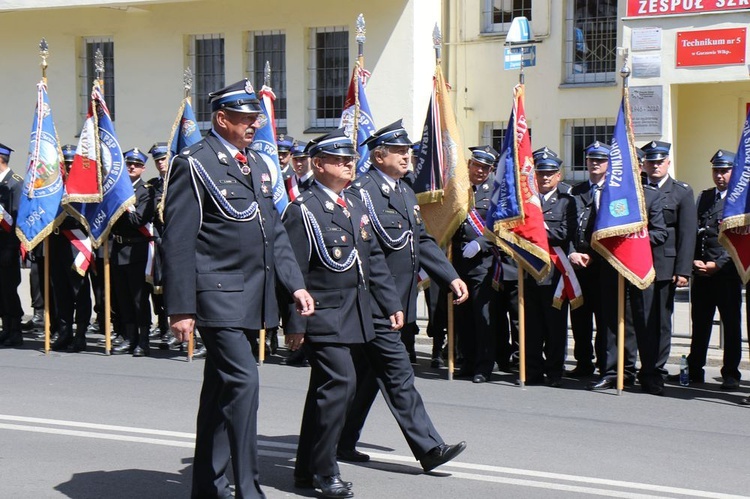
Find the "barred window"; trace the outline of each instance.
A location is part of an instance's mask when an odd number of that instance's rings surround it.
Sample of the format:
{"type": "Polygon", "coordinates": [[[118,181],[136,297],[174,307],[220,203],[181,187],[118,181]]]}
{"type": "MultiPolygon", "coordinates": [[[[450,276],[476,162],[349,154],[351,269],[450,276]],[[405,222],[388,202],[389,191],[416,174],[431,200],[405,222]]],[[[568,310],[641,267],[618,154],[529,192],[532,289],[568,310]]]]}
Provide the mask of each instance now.
{"type": "Polygon", "coordinates": [[[349,66],[349,33],[345,27],[327,27],[310,29],[309,64],[309,100],[310,128],[334,128],[338,127],[346,96],[351,68],[349,66]]]}
{"type": "Polygon", "coordinates": [[[617,46],[617,31],[618,27],[617,12],[617,0],[569,0],[567,4],[566,27],[566,83],[603,83],[615,81],[617,46]]]}
{"type": "Polygon", "coordinates": [[[101,50],[104,61],[103,94],[113,122],[115,118],[115,84],[114,61],[114,43],[111,37],[105,37],[103,38],[84,38],[82,48],[80,86],[81,90],[80,97],[80,107],[81,127],[86,117],[91,96],[91,92],[94,81],[96,77],[95,62],[95,54],[97,49],[101,50]]]}
{"type": "MultiPolygon", "coordinates": [[[[501,153],[504,140],[508,125],[508,122],[484,122],[481,126],[482,128],[481,145],[491,145],[496,150],[501,153]]],[[[530,126],[528,130],[530,139],[532,138],[532,129],[530,126]]]]}
{"type": "Polygon", "coordinates": [[[224,40],[222,36],[217,34],[208,34],[206,35],[194,35],[190,37],[189,55],[190,65],[193,69],[194,79],[192,89],[192,102],[198,124],[203,132],[211,129],[211,107],[208,102],[208,94],[225,86],[225,61],[224,40]]]}
{"type": "Polygon", "coordinates": [[[258,91],[264,83],[264,71],[266,62],[270,62],[271,74],[270,85],[276,97],[274,109],[277,132],[286,134],[287,122],[287,109],[285,33],[281,31],[257,31],[249,33],[247,50],[248,54],[248,70],[249,78],[258,91]]]}
{"type": "Polygon", "coordinates": [[[532,17],[532,0],[482,0],[482,32],[490,32],[507,33],[514,17],[522,16],[531,21],[532,17]]]}
{"type": "Polygon", "coordinates": [[[584,149],[590,144],[596,141],[609,144],[613,135],[615,118],[587,118],[585,119],[566,120],[564,128],[564,137],[563,146],[565,151],[561,153],[570,174],[566,177],[578,180],[584,180],[588,178],[584,149]]]}

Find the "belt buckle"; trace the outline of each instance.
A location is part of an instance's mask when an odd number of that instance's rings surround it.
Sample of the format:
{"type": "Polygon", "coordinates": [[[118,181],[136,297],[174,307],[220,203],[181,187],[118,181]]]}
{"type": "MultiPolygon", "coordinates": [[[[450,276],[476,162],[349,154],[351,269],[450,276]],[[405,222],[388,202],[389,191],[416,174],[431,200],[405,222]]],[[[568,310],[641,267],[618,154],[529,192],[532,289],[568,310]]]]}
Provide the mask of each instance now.
{"type": "Polygon", "coordinates": [[[122,244],[123,242],[123,240],[122,236],[118,235],[115,235],[114,238],[115,242],[119,243],[117,244],[122,244]]]}

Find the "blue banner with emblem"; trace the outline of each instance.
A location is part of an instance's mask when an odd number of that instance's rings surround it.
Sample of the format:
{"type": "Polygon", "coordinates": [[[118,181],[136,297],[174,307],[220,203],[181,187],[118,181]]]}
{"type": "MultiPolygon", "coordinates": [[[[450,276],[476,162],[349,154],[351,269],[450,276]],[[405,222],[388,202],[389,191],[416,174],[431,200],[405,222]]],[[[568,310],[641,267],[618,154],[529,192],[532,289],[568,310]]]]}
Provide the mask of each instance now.
{"type": "Polygon", "coordinates": [[[275,125],[275,114],[273,104],[275,97],[270,87],[264,85],[258,95],[260,99],[260,105],[262,112],[257,118],[259,123],[249,149],[258,152],[270,171],[274,205],[279,213],[283,213],[287,206],[289,201],[279,161],[275,125]]]}
{"type": "Polygon", "coordinates": [[[183,149],[191,146],[202,139],[199,127],[197,125],[195,115],[191,105],[190,97],[184,98],[172,128],[169,143],[169,154],[167,160],[168,165],[172,158],[178,154],[183,149]]]}
{"type": "Polygon", "coordinates": [[[369,148],[362,143],[373,134],[376,129],[372,117],[365,91],[365,85],[370,73],[357,63],[354,69],[348,90],[340,125],[345,128],[348,136],[355,140],[359,157],[357,164],[357,175],[362,175],[368,171],[371,165],[369,148]],[[356,137],[353,137],[353,132],[356,128],[356,137]]]}
{"type": "MultiPolygon", "coordinates": [[[[94,106],[93,110],[96,117],[96,128],[95,133],[98,138],[99,152],[101,158],[102,202],[80,203],[69,203],[65,205],[65,209],[85,225],[89,232],[93,245],[96,249],[105,242],[113,225],[122,214],[131,206],[135,204],[134,190],[124,162],[124,157],[107,108],[103,98],[97,98],[92,95],[94,106]]],[[[100,92],[96,83],[93,94],[100,92]]]]}
{"type": "Polygon", "coordinates": [[[26,251],[30,251],[52,231],[59,219],[65,216],[61,205],[64,189],[62,173],[63,169],[62,155],[53,121],[52,111],[49,103],[46,83],[43,81],[38,84],[37,103],[31,131],[27,169],[16,219],[16,233],[26,251]]]}

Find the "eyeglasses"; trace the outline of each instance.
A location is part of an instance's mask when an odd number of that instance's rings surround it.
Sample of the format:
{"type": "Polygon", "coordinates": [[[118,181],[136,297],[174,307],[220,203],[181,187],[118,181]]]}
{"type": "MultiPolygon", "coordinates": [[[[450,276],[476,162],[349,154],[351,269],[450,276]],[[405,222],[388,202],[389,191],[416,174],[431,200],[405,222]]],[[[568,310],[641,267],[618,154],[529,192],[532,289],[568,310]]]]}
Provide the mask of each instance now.
{"type": "Polygon", "coordinates": [[[323,155],[322,158],[326,163],[332,164],[338,166],[342,166],[354,162],[356,162],[358,158],[355,156],[343,156],[323,155]]]}

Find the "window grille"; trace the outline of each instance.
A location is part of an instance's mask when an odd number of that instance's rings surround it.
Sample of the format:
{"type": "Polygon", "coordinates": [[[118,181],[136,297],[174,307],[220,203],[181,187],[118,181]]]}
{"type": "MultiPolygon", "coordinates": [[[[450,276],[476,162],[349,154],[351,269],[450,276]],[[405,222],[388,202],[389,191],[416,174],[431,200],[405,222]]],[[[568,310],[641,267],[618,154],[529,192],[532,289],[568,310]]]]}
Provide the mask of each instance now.
{"type": "Polygon", "coordinates": [[[618,21],[617,16],[617,0],[569,0],[567,4],[566,25],[566,58],[565,62],[567,83],[606,83],[615,81],[616,70],[618,21]]]}
{"type": "Polygon", "coordinates": [[[281,31],[254,31],[248,35],[247,60],[248,77],[258,92],[264,83],[264,73],[266,61],[270,62],[271,74],[271,87],[276,97],[274,109],[276,120],[277,133],[286,133],[287,123],[287,103],[285,37],[285,33],[281,31]]]}
{"type": "Polygon", "coordinates": [[[609,144],[614,131],[615,118],[587,118],[586,119],[566,120],[564,128],[564,138],[563,142],[564,152],[560,153],[564,160],[564,164],[570,173],[567,177],[577,180],[584,180],[588,178],[584,149],[590,144],[596,141],[609,144]]]}
{"type": "Polygon", "coordinates": [[[334,128],[338,127],[346,96],[350,75],[352,69],[349,64],[349,31],[344,27],[311,28],[310,35],[309,58],[309,99],[310,127],[315,128],[334,128]]]}
{"type": "Polygon", "coordinates": [[[95,54],[97,49],[101,50],[104,60],[103,94],[113,122],[115,119],[115,94],[114,51],[114,43],[111,37],[102,37],[100,38],[84,38],[82,48],[82,73],[80,77],[80,86],[81,90],[80,97],[80,109],[81,127],[86,117],[91,97],[91,92],[94,81],[96,77],[95,64],[95,54]]]}
{"type": "Polygon", "coordinates": [[[198,125],[202,131],[211,130],[211,107],[208,101],[208,94],[225,86],[225,62],[224,39],[221,35],[215,34],[195,35],[190,37],[189,57],[190,65],[193,70],[192,103],[198,125]]]}
{"type": "Polygon", "coordinates": [[[530,22],[532,19],[532,0],[482,0],[482,22],[483,32],[498,33],[507,33],[510,27],[513,18],[520,16],[526,17],[530,22]]]}

